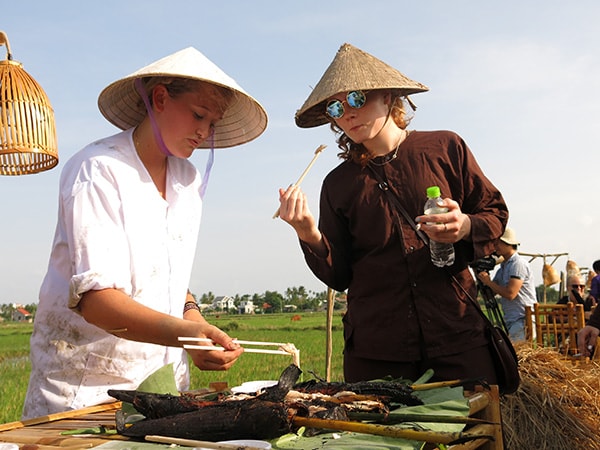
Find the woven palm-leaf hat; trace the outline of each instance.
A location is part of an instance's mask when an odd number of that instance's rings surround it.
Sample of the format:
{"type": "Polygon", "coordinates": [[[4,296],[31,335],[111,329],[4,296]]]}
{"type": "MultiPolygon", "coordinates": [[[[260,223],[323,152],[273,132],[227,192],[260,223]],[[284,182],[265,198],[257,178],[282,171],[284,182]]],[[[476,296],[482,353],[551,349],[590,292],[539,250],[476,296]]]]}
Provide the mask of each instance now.
{"type": "Polygon", "coordinates": [[[262,105],[249,94],[233,79],[195,48],[189,47],[158,60],[107,86],[100,94],[98,100],[98,107],[105,118],[114,125],[123,130],[136,126],[143,120],[147,113],[145,106],[134,84],[136,79],[151,77],[180,77],[204,81],[233,91],[235,95],[222,119],[215,124],[213,144],[206,139],[199,148],[228,148],[248,142],[262,135],[267,125],[267,115],[262,105]]]}
{"type": "Polygon", "coordinates": [[[428,91],[428,87],[407,77],[396,69],[371,55],[345,42],[339,49],[334,59],[300,109],[296,112],[295,119],[297,126],[304,128],[320,126],[329,122],[325,112],[325,103],[327,99],[336,94],[353,90],[395,89],[397,95],[405,97],[412,94],[428,91]]]}

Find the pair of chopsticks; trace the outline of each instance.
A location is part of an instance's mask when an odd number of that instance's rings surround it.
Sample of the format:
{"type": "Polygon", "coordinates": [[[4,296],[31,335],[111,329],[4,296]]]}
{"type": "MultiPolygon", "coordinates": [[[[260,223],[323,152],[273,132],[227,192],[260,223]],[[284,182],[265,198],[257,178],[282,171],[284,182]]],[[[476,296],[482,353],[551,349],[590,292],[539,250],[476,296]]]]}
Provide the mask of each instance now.
{"type": "MultiPolygon", "coordinates": [[[[282,349],[292,344],[270,342],[252,341],[240,340],[234,339],[234,342],[244,346],[244,351],[247,353],[262,353],[271,354],[290,355],[291,353],[282,349]],[[257,348],[245,347],[245,345],[264,346],[275,346],[279,348],[277,350],[257,348]]],[[[200,350],[224,351],[223,347],[212,345],[184,344],[183,349],[200,350]]],[[[212,340],[207,338],[184,337],[180,337],[177,339],[181,342],[191,342],[212,344],[212,340]]]]}

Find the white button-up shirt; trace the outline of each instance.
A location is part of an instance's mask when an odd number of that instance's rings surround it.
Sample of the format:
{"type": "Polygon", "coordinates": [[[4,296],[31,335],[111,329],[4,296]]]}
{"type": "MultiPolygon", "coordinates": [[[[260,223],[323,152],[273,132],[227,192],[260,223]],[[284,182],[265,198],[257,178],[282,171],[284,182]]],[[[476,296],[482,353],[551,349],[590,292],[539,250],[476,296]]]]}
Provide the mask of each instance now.
{"type": "Polygon", "coordinates": [[[187,389],[189,381],[187,354],[181,349],[131,341],[116,337],[85,321],[76,311],[82,293],[108,288],[118,289],[142,304],[161,312],[181,318],[191,273],[202,209],[202,200],[200,195],[201,175],[188,160],[168,157],[166,200],[161,197],[135,150],[131,129],[110,137],[94,142],[73,156],[61,172],[58,222],[47,272],[42,285],[31,343],[32,372],[23,413],[24,419],[115,400],[107,395],[107,389],[134,389],[151,373],[167,364],[173,363],[179,389],[187,389]]]}

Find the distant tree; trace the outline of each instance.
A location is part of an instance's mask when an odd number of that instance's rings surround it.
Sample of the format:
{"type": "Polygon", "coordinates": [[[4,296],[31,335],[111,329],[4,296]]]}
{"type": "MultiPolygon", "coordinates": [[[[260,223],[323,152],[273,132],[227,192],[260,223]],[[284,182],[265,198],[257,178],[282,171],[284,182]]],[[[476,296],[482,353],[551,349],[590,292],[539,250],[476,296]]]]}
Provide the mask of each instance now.
{"type": "MultiPolygon", "coordinates": [[[[551,286],[545,288],[546,299],[546,303],[556,303],[559,299],[560,295],[559,291],[551,286]]],[[[545,285],[541,284],[536,287],[536,294],[538,302],[544,302],[544,286],[545,285]]]]}
{"type": "Polygon", "coordinates": [[[205,304],[212,304],[215,298],[215,295],[211,292],[209,290],[209,292],[202,295],[200,299],[200,303],[205,304]]]}
{"type": "Polygon", "coordinates": [[[264,310],[265,313],[274,313],[281,312],[283,308],[284,300],[283,296],[279,293],[275,291],[265,291],[262,300],[263,303],[266,303],[270,306],[264,310]]]}
{"type": "Polygon", "coordinates": [[[36,303],[31,303],[33,304],[29,304],[24,307],[32,316],[35,316],[38,308],[38,304],[36,303]]]}

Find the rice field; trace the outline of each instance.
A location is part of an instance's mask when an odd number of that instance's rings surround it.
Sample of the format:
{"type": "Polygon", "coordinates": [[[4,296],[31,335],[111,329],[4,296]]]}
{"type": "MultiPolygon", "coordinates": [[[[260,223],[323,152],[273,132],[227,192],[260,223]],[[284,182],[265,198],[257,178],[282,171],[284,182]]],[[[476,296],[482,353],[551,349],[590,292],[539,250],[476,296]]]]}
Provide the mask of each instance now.
{"type": "MultiPolygon", "coordinates": [[[[227,331],[230,336],[245,340],[293,343],[300,351],[300,363],[305,377],[312,378],[312,373],[325,379],[326,373],[326,315],[323,311],[316,313],[251,315],[230,315],[208,316],[206,320],[227,331]],[[291,320],[295,316],[299,316],[300,320],[291,320]]],[[[29,350],[29,338],[32,331],[32,324],[0,324],[0,423],[19,420],[30,373],[29,350]]],[[[247,353],[243,355],[229,371],[223,372],[201,371],[193,367],[191,375],[191,389],[205,388],[212,382],[227,382],[230,387],[236,386],[245,381],[277,379],[281,373],[292,361],[292,356],[247,353]]],[[[342,381],[342,345],[343,347],[341,317],[337,312],[333,321],[331,381],[342,381]]]]}

